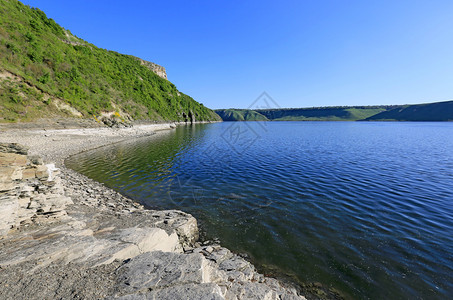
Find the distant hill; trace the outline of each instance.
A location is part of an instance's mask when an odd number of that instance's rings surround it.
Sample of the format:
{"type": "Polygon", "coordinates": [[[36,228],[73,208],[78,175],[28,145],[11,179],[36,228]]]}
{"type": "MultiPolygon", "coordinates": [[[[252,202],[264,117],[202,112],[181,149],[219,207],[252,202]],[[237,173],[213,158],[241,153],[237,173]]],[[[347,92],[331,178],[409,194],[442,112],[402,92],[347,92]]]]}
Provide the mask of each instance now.
{"type": "Polygon", "coordinates": [[[365,120],[370,121],[453,121],[453,101],[445,101],[447,102],[442,102],[423,104],[411,105],[407,105],[401,106],[385,111],[379,113],[369,117],[365,118],[365,120]]]}
{"type": "Polygon", "coordinates": [[[393,108],[396,106],[343,106],[341,107],[324,107],[302,108],[267,109],[248,110],[242,109],[220,109],[214,111],[225,121],[264,121],[268,120],[275,121],[352,121],[361,120],[393,108]]]}
{"type": "Polygon", "coordinates": [[[215,110],[216,113],[221,117],[223,121],[268,121],[269,119],[265,116],[258,112],[253,110],[239,109],[225,109],[223,110],[215,110]]]}
{"type": "Polygon", "coordinates": [[[225,121],[453,121],[453,101],[411,105],[373,106],[352,106],[330,107],[296,108],[270,109],[259,109],[255,110],[239,109],[219,109],[214,111],[225,121]]]}
{"type": "Polygon", "coordinates": [[[166,70],[159,65],[145,61],[136,57],[99,48],[73,35],[70,31],[63,28],[39,9],[27,6],[16,0],[0,0],[0,122],[31,121],[41,118],[64,117],[97,118],[101,115],[116,116],[121,119],[163,121],[197,121],[220,120],[217,114],[178,90],[167,78],[166,70]]]}

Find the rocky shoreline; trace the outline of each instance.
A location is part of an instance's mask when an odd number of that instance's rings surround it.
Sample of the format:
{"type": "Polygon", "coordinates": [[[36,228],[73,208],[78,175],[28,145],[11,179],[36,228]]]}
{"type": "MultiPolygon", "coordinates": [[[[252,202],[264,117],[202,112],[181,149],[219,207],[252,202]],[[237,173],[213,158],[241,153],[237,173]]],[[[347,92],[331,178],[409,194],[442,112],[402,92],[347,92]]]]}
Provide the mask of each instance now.
{"type": "MultiPolygon", "coordinates": [[[[50,129],[21,129],[13,128],[0,132],[0,143],[17,143],[29,147],[28,153],[21,152],[15,172],[20,175],[9,179],[14,186],[5,186],[0,193],[0,214],[7,213],[3,204],[17,201],[16,210],[22,219],[0,237],[0,299],[195,299],[305,299],[296,288],[259,274],[252,264],[219,245],[199,245],[198,240],[198,229],[196,219],[189,214],[177,210],[163,211],[149,210],[103,185],[64,167],[64,159],[73,154],[132,138],[156,134],[165,134],[158,131],[174,128],[176,124],[152,124],[119,129],[100,128],[50,129]],[[35,170],[32,178],[24,176],[31,169],[35,170]],[[51,206],[46,200],[59,198],[51,206]],[[38,186],[49,186],[49,190],[42,188],[38,186]],[[43,157],[43,162],[35,160],[43,157]],[[36,202],[38,206],[29,205],[36,202]]],[[[2,153],[11,153],[10,148],[2,153]]]]}

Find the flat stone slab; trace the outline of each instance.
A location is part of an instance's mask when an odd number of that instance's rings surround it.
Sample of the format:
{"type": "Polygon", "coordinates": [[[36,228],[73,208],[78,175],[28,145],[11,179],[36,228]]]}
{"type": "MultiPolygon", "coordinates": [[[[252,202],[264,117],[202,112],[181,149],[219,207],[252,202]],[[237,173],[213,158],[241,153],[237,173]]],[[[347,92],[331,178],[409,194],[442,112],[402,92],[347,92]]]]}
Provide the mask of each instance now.
{"type": "Polygon", "coordinates": [[[240,266],[232,272],[232,268],[226,271],[219,264],[212,261],[206,253],[206,247],[190,253],[149,252],[134,257],[117,270],[117,281],[115,295],[110,299],[258,299],[280,300],[285,299],[306,299],[298,295],[295,289],[284,287],[275,279],[266,278],[256,272],[252,265],[222,247],[217,247],[211,251],[227,254],[223,263],[231,261],[230,266],[240,266]]]}
{"type": "Polygon", "coordinates": [[[188,284],[173,286],[157,290],[153,290],[147,293],[143,294],[135,294],[127,295],[119,297],[113,297],[108,299],[135,300],[146,300],[150,299],[157,300],[163,299],[182,300],[191,300],[195,299],[204,300],[224,300],[225,298],[223,294],[222,289],[217,285],[213,283],[193,284],[188,284]]]}
{"type": "MultiPolygon", "coordinates": [[[[55,224],[50,224],[45,227],[23,233],[10,234],[0,241],[1,250],[0,257],[0,266],[7,266],[37,259],[40,268],[56,263],[83,263],[93,266],[111,263],[115,260],[124,260],[149,251],[162,251],[182,253],[183,251],[178,235],[175,230],[144,226],[140,227],[120,228],[113,227],[106,224],[88,223],[85,215],[80,215],[76,217],[70,217],[55,224]]],[[[135,217],[131,214],[129,218],[135,217]]]]}

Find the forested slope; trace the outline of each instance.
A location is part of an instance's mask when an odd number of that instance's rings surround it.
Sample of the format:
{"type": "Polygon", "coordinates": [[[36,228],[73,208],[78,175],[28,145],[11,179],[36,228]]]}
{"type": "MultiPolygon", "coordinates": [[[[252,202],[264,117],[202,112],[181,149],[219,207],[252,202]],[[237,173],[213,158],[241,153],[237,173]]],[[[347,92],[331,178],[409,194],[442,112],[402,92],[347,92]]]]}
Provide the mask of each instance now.
{"type": "Polygon", "coordinates": [[[76,116],[84,118],[94,118],[100,114],[110,112],[125,118],[137,120],[170,121],[195,121],[221,120],[215,113],[190,97],[178,91],[174,84],[155,73],[163,74],[161,70],[155,71],[158,66],[135,57],[99,48],[94,45],[76,37],[49,18],[41,10],[27,6],[15,0],[0,0],[0,122],[29,121],[42,117],[63,116],[76,116]]]}

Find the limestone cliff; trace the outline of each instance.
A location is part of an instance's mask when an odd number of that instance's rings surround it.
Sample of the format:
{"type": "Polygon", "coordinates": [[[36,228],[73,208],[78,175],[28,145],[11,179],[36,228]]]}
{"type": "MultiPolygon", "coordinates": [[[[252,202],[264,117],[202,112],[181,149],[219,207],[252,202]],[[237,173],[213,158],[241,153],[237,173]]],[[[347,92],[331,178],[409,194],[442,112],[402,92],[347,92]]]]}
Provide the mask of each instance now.
{"type": "Polygon", "coordinates": [[[159,65],[152,62],[146,61],[140,58],[136,58],[141,64],[142,65],[146,66],[147,68],[156,74],[160,77],[164,79],[168,80],[166,72],[166,69],[162,66],[159,65]]]}

